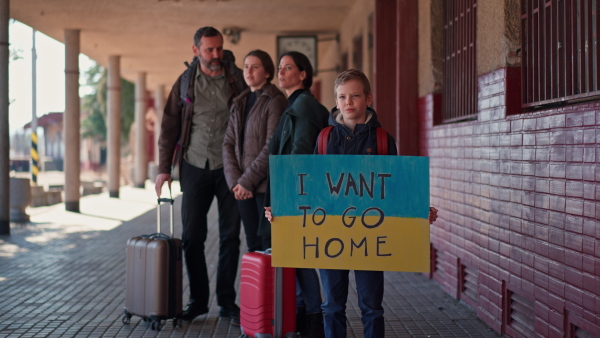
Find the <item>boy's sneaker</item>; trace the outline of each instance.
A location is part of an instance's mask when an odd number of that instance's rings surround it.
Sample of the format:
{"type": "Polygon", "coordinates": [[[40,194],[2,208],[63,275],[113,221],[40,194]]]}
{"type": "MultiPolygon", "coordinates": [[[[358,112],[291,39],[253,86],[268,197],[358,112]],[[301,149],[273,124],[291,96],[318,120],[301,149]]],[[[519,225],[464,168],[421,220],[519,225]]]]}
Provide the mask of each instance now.
{"type": "Polygon", "coordinates": [[[300,337],[304,335],[306,331],[307,320],[307,316],[306,311],[304,306],[302,306],[296,308],[296,332],[300,333],[300,337]]]}
{"type": "Polygon", "coordinates": [[[325,336],[324,330],[323,315],[322,313],[318,313],[314,314],[307,314],[307,321],[306,330],[301,337],[312,338],[324,338],[325,336]]]}

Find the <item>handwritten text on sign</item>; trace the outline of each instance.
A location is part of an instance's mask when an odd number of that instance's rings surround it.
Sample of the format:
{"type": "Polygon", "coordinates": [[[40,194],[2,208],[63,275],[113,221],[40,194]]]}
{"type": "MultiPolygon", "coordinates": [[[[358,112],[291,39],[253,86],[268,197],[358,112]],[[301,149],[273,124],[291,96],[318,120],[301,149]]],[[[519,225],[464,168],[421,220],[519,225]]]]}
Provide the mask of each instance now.
{"type": "Polygon", "coordinates": [[[339,269],[429,272],[429,159],[424,157],[348,155],[281,155],[270,157],[271,202],[274,218],[272,225],[272,266],[339,269]]]}

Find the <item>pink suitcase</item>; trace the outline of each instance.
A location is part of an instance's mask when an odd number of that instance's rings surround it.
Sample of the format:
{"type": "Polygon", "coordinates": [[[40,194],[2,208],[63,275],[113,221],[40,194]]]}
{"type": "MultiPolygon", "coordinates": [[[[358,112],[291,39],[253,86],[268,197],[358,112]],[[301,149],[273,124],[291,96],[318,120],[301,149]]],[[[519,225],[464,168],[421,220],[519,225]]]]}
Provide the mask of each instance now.
{"type": "Polygon", "coordinates": [[[161,330],[166,320],[173,319],[173,326],[179,326],[182,309],[182,243],[180,239],[173,238],[174,227],[173,220],[173,199],[162,198],[158,200],[157,217],[158,232],[150,235],[137,236],[128,240],[126,250],[127,257],[126,270],[126,302],[122,320],[123,324],[129,324],[132,315],[140,316],[145,321],[149,321],[153,330],[161,330]],[[171,236],[160,233],[160,208],[161,202],[170,202],[170,210],[171,236]]]}
{"type": "Polygon", "coordinates": [[[243,337],[265,338],[272,337],[276,338],[283,337],[295,337],[296,296],[295,291],[296,283],[295,268],[272,268],[270,250],[266,252],[252,252],[244,254],[242,258],[240,284],[240,324],[243,337]]]}

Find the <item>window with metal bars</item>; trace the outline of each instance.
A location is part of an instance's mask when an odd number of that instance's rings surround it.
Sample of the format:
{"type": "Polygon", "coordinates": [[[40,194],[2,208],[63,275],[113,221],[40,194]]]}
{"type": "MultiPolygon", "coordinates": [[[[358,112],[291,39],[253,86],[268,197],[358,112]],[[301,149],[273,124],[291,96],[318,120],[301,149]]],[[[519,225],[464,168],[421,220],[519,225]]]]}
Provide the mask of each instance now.
{"type": "Polygon", "coordinates": [[[477,0],[447,0],[443,2],[445,6],[444,31],[444,70],[442,108],[442,122],[445,123],[462,121],[477,118],[477,99],[478,95],[477,88],[476,57],[477,0]]]}
{"type": "Polygon", "coordinates": [[[593,99],[600,99],[600,69],[599,65],[600,47],[598,40],[600,21],[597,12],[600,5],[600,0],[521,0],[522,58],[522,107],[528,108],[593,99]]]}

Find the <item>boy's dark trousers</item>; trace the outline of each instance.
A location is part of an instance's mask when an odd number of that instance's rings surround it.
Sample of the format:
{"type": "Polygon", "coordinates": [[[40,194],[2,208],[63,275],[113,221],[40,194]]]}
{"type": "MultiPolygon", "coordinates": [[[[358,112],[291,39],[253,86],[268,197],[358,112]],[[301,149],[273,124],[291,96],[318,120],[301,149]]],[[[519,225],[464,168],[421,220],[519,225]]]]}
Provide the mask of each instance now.
{"type": "MultiPolygon", "coordinates": [[[[384,271],[366,271],[354,270],[358,299],[358,304],[361,311],[361,317],[364,327],[364,338],[377,338],[385,336],[385,328],[382,303],[384,291],[384,271]]],[[[346,316],[345,312],[348,295],[349,277],[349,270],[320,269],[321,281],[323,285],[323,290],[325,294],[325,301],[322,306],[324,319],[325,335],[328,338],[341,337],[346,337],[346,316]]]]}

